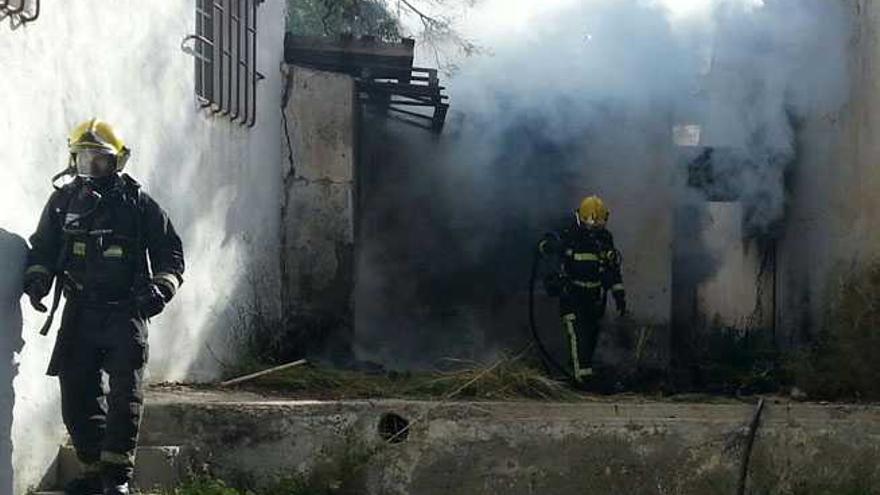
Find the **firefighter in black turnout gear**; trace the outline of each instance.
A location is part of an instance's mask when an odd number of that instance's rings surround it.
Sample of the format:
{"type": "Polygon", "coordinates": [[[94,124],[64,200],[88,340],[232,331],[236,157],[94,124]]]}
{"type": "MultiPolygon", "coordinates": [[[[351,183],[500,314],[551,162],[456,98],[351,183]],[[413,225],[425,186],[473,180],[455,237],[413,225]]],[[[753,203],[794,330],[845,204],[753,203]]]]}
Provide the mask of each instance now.
{"type": "Polygon", "coordinates": [[[563,326],[570,350],[571,376],[580,384],[593,375],[592,361],[600,330],[600,320],[604,316],[608,293],[612,295],[620,316],[626,315],[626,296],[621,274],[621,254],[615,247],[611,233],[606,228],[609,212],[601,199],[595,196],[589,196],[583,200],[575,215],[573,224],[556,232],[548,233],[539,244],[539,251],[544,256],[559,257],[558,271],[546,277],[544,281],[548,294],[560,298],[560,312],[563,326]]]}
{"type": "MultiPolygon", "coordinates": [[[[162,311],[182,282],[184,263],[181,242],[165,212],[127,175],[121,173],[130,152],[108,124],[94,118],[76,127],[69,138],[70,166],[66,172],[76,177],[52,194],[42,214],[36,233],[32,236],[24,289],[35,309],[45,312],[47,308],[41,302],[56,282],[52,313],[63,291],[66,303],[48,374],[60,378],[63,420],[85,470],[65,488],[67,494],[128,494],[143,407],[143,375],[148,356],[147,320],[162,311]],[[108,375],[109,392],[102,386],[102,371],[108,375]]],[[[42,333],[48,331],[52,318],[51,313],[42,333]]]]}

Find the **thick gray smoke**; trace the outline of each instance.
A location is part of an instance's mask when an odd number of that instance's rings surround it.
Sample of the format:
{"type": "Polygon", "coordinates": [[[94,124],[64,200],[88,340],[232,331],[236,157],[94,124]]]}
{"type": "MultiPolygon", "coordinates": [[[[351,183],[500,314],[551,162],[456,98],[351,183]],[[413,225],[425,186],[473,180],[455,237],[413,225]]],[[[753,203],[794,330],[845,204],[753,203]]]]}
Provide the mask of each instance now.
{"type": "Polygon", "coordinates": [[[430,363],[442,356],[480,357],[524,335],[524,301],[531,251],[537,237],[567,219],[580,198],[593,192],[603,195],[613,210],[611,228],[627,260],[626,273],[639,317],[653,322],[668,317],[668,254],[656,254],[672,240],[670,220],[675,208],[691,199],[720,197],[742,201],[749,229],[763,231],[784,220],[786,172],[796,165],[796,128],[798,123],[837,112],[847,99],[846,48],[852,22],[843,2],[824,0],[708,0],[690,11],[677,10],[680,1],[597,0],[536,14],[527,26],[481,40],[479,31],[469,33],[491,53],[466,60],[449,84],[453,108],[445,134],[435,139],[407,127],[373,118],[365,127],[363,162],[357,321],[360,356],[402,366],[430,363]],[[697,147],[686,151],[673,143],[673,129],[683,124],[699,130],[697,147]]]}
{"type": "Polygon", "coordinates": [[[711,69],[704,83],[707,107],[703,113],[706,146],[726,147],[730,152],[714,163],[719,186],[740,197],[747,209],[750,227],[762,229],[784,218],[785,200],[784,179],[785,169],[796,157],[796,126],[805,120],[826,118],[835,114],[845,102],[847,95],[847,46],[851,25],[843,2],[822,0],[778,1],[767,2],[764,7],[748,10],[731,3],[721,4],[718,9],[711,69]]]}

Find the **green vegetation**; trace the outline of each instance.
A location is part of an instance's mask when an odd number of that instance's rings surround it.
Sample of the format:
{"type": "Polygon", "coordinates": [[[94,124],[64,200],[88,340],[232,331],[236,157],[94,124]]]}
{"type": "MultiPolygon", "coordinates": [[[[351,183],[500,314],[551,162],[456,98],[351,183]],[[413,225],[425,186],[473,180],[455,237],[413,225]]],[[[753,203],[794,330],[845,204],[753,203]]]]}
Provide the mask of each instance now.
{"type": "Polygon", "coordinates": [[[463,57],[469,57],[481,51],[481,47],[462,35],[456,27],[461,15],[473,6],[478,0],[417,0],[403,1],[381,0],[288,0],[287,32],[296,35],[337,37],[341,35],[358,37],[363,36],[372,36],[379,40],[387,42],[398,42],[402,37],[413,38],[433,57],[437,67],[447,74],[451,74],[458,70],[457,62],[463,57]]]}
{"type": "Polygon", "coordinates": [[[820,331],[812,345],[785,358],[780,358],[767,331],[744,332],[733,329],[718,329],[704,342],[697,343],[699,357],[694,364],[694,375],[696,379],[691,389],[712,393],[772,393],[789,386],[795,385],[811,399],[836,400],[880,400],[880,331],[880,261],[846,272],[829,291],[828,304],[820,331]]]}
{"type": "Polygon", "coordinates": [[[219,480],[199,477],[188,480],[168,495],[253,495],[253,492],[243,492],[229,487],[223,482],[219,480]]]}
{"type": "Polygon", "coordinates": [[[707,393],[731,395],[762,393],[773,393],[779,390],[783,379],[778,363],[779,358],[772,339],[772,333],[765,329],[743,330],[716,326],[696,347],[699,351],[695,363],[691,388],[707,393]]]}
{"type": "Polygon", "coordinates": [[[199,477],[187,481],[174,491],[164,495],[334,495],[341,492],[335,491],[331,486],[316,486],[309,483],[306,479],[301,477],[287,479],[275,482],[270,486],[257,490],[232,488],[221,480],[205,477],[199,477]]]}
{"type": "Polygon", "coordinates": [[[812,398],[874,400],[880,399],[880,311],[880,261],[846,274],[832,291],[833,293],[822,331],[813,346],[791,359],[787,366],[796,384],[812,398]]]}
{"type": "Polygon", "coordinates": [[[317,461],[310,471],[290,476],[280,477],[267,483],[266,480],[249,480],[236,487],[210,475],[193,475],[173,492],[162,495],[361,495],[363,491],[365,470],[369,462],[379,452],[374,448],[370,448],[350,434],[342,445],[330,452],[326,452],[321,460],[317,461]]]}
{"type": "Polygon", "coordinates": [[[400,25],[381,0],[289,0],[288,29],[292,34],[318,36],[333,36],[341,34],[351,34],[355,36],[370,35],[384,41],[397,41],[401,38],[400,25]]]}
{"type": "Polygon", "coordinates": [[[314,477],[301,476],[279,480],[261,489],[232,488],[221,480],[204,477],[191,479],[175,490],[167,495],[342,495],[350,493],[349,488],[340,483],[333,480],[314,477]]]}

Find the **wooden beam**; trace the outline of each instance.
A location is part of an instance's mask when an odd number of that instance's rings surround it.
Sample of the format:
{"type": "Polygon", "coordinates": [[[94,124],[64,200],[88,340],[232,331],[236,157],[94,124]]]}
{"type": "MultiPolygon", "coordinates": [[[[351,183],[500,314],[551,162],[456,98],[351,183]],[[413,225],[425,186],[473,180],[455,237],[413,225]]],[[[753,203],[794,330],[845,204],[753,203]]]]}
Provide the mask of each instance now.
{"type": "Polygon", "coordinates": [[[307,66],[322,69],[349,73],[359,75],[363,67],[383,67],[409,73],[412,67],[414,55],[414,40],[405,40],[401,43],[387,43],[368,38],[341,37],[337,38],[288,35],[285,38],[285,61],[290,64],[307,66]]]}

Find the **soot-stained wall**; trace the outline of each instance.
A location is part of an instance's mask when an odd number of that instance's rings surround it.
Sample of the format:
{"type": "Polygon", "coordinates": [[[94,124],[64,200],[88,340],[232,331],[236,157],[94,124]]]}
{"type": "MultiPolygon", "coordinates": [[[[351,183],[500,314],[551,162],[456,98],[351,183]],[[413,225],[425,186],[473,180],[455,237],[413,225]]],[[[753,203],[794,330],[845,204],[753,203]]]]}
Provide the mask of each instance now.
{"type": "Polygon", "coordinates": [[[848,0],[844,3],[852,15],[852,26],[846,58],[849,86],[849,101],[839,111],[817,116],[801,123],[798,135],[798,162],[789,180],[788,214],[779,250],[778,275],[778,342],[785,350],[812,341],[823,325],[826,311],[842,278],[868,263],[877,261],[880,250],[880,171],[877,164],[880,159],[880,92],[878,86],[880,62],[877,39],[880,28],[880,5],[874,0],[848,0]]]}
{"type": "MultiPolygon", "coordinates": [[[[528,291],[533,252],[542,235],[573,221],[573,211],[586,194],[601,194],[613,212],[609,226],[624,257],[624,276],[634,320],[618,321],[610,303],[598,358],[619,363],[621,351],[631,358],[632,349],[618,349],[613,340],[621,333],[651,327],[651,348],[661,355],[668,351],[668,325],[670,316],[673,225],[673,144],[664,134],[649,140],[652,149],[624,149],[584,137],[565,143],[545,138],[529,126],[541,124],[527,119],[497,135],[495,131],[484,133],[466,121],[467,102],[461,102],[441,136],[366,111],[362,135],[357,248],[356,349],[358,357],[394,367],[442,367],[445,358],[485,360],[505,351],[514,352],[532,340],[528,325],[528,291]],[[611,153],[601,146],[612,147],[621,161],[612,163],[590,157],[611,153]]],[[[538,330],[559,361],[568,359],[555,301],[545,296],[539,279],[537,288],[538,330]]]]}
{"type": "Polygon", "coordinates": [[[334,344],[347,343],[351,337],[354,273],[356,112],[354,82],[350,76],[295,66],[287,66],[286,101],[283,111],[286,121],[282,145],[282,171],[284,178],[282,206],[282,270],[284,311],[295,325],[312,328],[320,334],[317,338],[334,344]]]}

